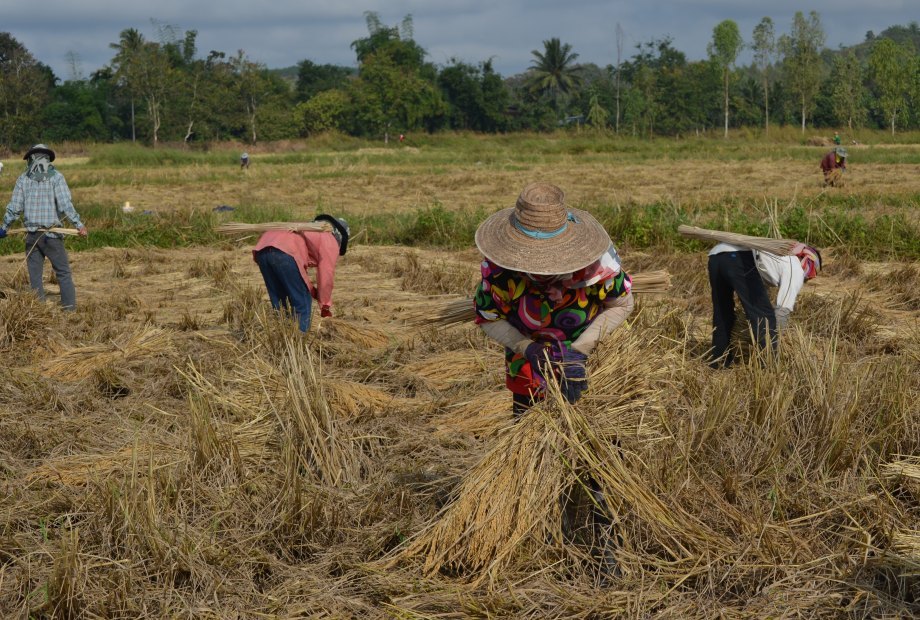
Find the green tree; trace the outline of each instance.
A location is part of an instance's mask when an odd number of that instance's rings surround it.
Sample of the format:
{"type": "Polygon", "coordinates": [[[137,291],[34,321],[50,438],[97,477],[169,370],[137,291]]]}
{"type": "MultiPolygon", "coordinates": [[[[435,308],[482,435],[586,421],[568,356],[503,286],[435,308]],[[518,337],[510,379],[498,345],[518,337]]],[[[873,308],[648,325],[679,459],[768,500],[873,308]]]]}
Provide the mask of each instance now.
{"type": "Polygon", "coordinates": [[[797,98],[801,121],[801,129],[804,134],[807,116],[813,110],[815,98],[820,89],[823,64],[820,53],[825,41],[825,35],[817,12],[811,11],[807,19],[799,10],[794,16],[791,34],[781,36],[780,45],[784,57],[783,61],[786,80],[790,93],[797,98]]]}
{"type": "Polygon", "coordinates": [[[355,51],[359,65],[363,64],[368,57],[375,56],[388,56],[396,66],[421,70],[424,65],[425,51],[413,39],[413,22],[411,14],[405,16],[400,26],[387,27],[383,24],[376,12],[368,11],[364,13],[369,36],[353,41],[351,46],[355,51]]]}
{"type": "Polygon", "coordinates": [[[770,75],[776,48],[775,30],[773,20],[769,17],[763,17],[753,31],[753,40],[752,45],[754,61],[760,73],[763,94],[764,120],[765,133],[769,132],[769,107],[770,75]]]}
{"type": "Polygon", "coordinates": [[[317,94],[307,101],[299,103],[295,108],[295,120],[299,126],[301,135],[307,136],[331,130],[340,130],[345,127],[351,107],[351,101],[347,92],[337,89],[328,89],[317,94]]]}
{"type": "Polygon", "coordinates": [[[238,101],[242,102],[247,129],[248,138],[254,145],[258,140],[261,132],[266,139],[275,139],[294,133],[294,120],[290,113],[289,88],[278,76],[268,70],[263,64],[250,61],[241,49],[231,62],[236,78],[238,101]],[[261,131],[271,126],[270,132],[261,131]]]}
{"type": "Polygon", "coordinates": [[[122,86],[128,95],[130,103],[130,114],[131,138],[132,142],[136,142],[136,121],[135,98],[139,96],[139,79],[140,65],[142,61],[141,52],[145,42],[143,37],[139,31],[133,28],[122,30],[118,42],[108,45],[117,52],[111,62],[111,64],[117,83],[122,86]]]}
{"type": "Polygon", "coordinates": [[[528,85],[533,91],[550,95],[555,109],[558,113],[558,101],[559,95],[567,95],[581,84],[581,68],[574,64],[579,55],[573,52],[570,43],[562,44],[558,37],[543,41],[544,51],[532,50],[533,59],[529,72],[528,85]]]}
{"type": "Polygon", "coordinates": [[[850,130],[857,126],[862,126],[866,119],[866,109],[865,104],[866,90],[863,84],[863,72],[862,67],[853,50],[851,49],[835,57],[832,75],[832,106],[834,114],[838,122],[845,123],[850,130]]]}
{"type": "Polygon", "coordinates": [[[917,88],[914,82],[916,78],[915,59],[912,51],[888,38],[880,38],[875,42],[869,56],[868,62],[871,76],[876,88],[879,107],[889,122],[892,134],[894,136],[897,118],[906,111],[911,90],[917,88]]]}
{"type": "Polygon", "coordinates": [[[437,82],[449,107],[448,122],[451,128],[490,132],[499,130],[504,125],[504,114],[508,100],[508,92],[502,80],[493,70],[491,61],[485,61],[477,67],[451,58],[450,64],[440,71],[437,82]]]}
{"type": "Polygon", "coordinates": [[[38,141],[37,130],[43,109],[50,96],[56,79],[48,67],[37,61],[25,47],[9,33],[0,32],[0,142],[9,145],[22,145],[38,141]]]}
{"type": "Polygon", "coordinates": [[[69,81],[54,89],[51,102],[44,109],[41,123],[46,140],[58,143],[64,141],[102,141],[109,137],[104,114],[106,103],[103,92],[90,82],[82,80],[69,81]]]}
{"type": "Polygon", "coordinates": [[[596,93],[591,96],[589,104],[588,121],[591,126],[597,131],[601,131],[605,130],[609,113],[600,103],[598,95],[596,93]]]}
{"type": "Polygon", "coordinates": [[[142,46],[138,58],[138,68],[135,75],[138,91],[145,102],[148,121],[150,123],[151,139],[154,148],[159,144],[159,134],[163,121],[164,108],[171,94],[175,92],[175,72],[170,65],[168,55],[160,44],[152,42],[147,42],[142,46]]]}
{"type": "Polygon", "coordinates": [[[298,69],[295,91],[297,102],[308,100],[317,94],[328,90],[344,88],[349,78],[355,74],[354,69],[330,64],[319,65],[309,60],[303,60],[297,65],[298,69]]]}
{"type": "Polygon", "coordinates": [[[723,90],[724,112],[724,137],[728,138],[729,116],[729,90],[733,66],[744,44],[737,23],[732,20],[724,20],[715,26],[713,33],[713,40],[708,46],[707,50],[711,58],[721,70],[723,90]]]}
{"type": "Polygon", "coordinates": [[[367,135],[388,135],[393,128],[403,131],[434,128],[447,112],[447,107],[435,85],[420,76],[419,72],[408,70],[395,64],[390,56],[373,54],[365,59],[360,68],[359,77],[349,84],[348,92],[354,105],[352,132],[367,135]]]}

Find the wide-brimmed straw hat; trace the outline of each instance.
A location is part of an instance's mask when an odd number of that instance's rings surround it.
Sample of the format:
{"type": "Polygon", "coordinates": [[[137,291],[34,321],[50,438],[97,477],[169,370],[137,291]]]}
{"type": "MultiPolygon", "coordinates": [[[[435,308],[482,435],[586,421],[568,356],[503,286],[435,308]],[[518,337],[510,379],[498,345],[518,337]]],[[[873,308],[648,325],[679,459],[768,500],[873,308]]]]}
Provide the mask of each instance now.
{"type": "Polygon", "coordinates": [[[493,214],[478,227],[475,237],[476,245],[485,257],[500,267],[537,275],[553,275],[570,273],[586,267],[603,255],[610,245],[610,239],[603,227],[593,216],[585,211],[566,207],[563,190],[552,184],[537,182],[525,187],[518,198],[515,206],[493,214]]]}
{"type": "Polygon", "coordinates": [[[24,156],[22,160],[28,160],[33,154],[38,153],[43,153],[49,157],[49,161],[53,162],[55,159],[55,152],[43,144],[36,144],[30,148],[24,156]]]}

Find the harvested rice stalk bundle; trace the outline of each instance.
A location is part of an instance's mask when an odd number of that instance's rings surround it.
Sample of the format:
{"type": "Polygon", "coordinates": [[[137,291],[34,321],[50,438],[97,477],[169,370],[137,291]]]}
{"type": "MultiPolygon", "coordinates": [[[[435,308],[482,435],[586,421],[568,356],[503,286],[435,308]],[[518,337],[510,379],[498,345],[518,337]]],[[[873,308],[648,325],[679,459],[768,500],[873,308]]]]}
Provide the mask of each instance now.
{"type": "Polygon", "coordinates": [[[234,222],[229,222],[216,227],[214,230],[220,234],[230,235],[244,233],[260,233],[268,231],[297,231],[332,232],[332,226],[326,222],[273,222],[253,224],[234,222]]]}
{"type": "Polygon", "coordinates": [[[132,461],[136,459],[143,463],[149,463],[152,458],[156,465],[172,462],[181,457],[179,450],[171,446],[144,443],[125,447],[116,452],[107,454],[85,454],[71,455],[46,461],[26,475],[26,482],[56,482],[71,486],[82,486],[93,480],[105,477],[116,471],[120,472],[129,467],[132,461]]]}
{"type": "Polygon", "coordinates": [[[914,530],[901,530],[892,532],[890,549],[902,557],[916,564],[920,564],[920,531],[914,530]]]}
{"type": "Polygon", "coordinates": [[[10,291],[3,294],[0,300],[0,348],[5,348],[16,343],[39,337],[39,333],[45,330],[53,321],[52,312],[49,305],[43,303],[32,293],[10,291]]]}
{"type": "Polygon", "coordinates": [[[364,384],[343,379],[327,378],[324,381],[324,388],[326,392],[329,405],[337,416],[344,418],[353,418],[364,412],[375,414],[379,413],[395,406],[411,403],[411,399],[399,398],[381,389],[364,384]]]}
{"type": "MultiPolygon", "coordinates": [[[[472,323],[475,318],[475,309],[473,300],[469,298],[463,298],[459,299],[453,296],[445,296],[437,298],[428,298],[417,308],[404,311],[403,318],[406,324],[413,327],[419,327],[432,326],[438,328],[444,328],[465,323],[472,323]]],[[[671,277],[667,271],[660,270],[630,274],[632,281],[632,289],[634,293],[650,294],[667,292],[671,286],[671,277]]]]}
{"type": "MultiPolygon", "coordinates": [[[[79,235],[79,230],[77,229],[58,227],[53,227],[46,229],[42,229],[39,231],[45,233],[47,232],[59,234],[67,236],[74,236],[79,235]]],[[[14,228],[7,231],[8,234],[27,234],[29,231],[25,228],[14,228]]]]}
{"type": "Polygon", "coordinates": [[[645,294],[666,293],[671,287],[671,277],[669,272],[665,270],[644,271],[630,274],[632,282],[632,293],[638,293],[645,294]]]}
{"type": "Polygon", "coordinates": [[[561,439],[549,416],[535,408],[516,424],[507,428],[500,433],[494,446],[464,478],[455,494],[454,500],[441,511],[434,522],[392,561],[423,555],[425,574],[432,575],[443,569],[464,573],[478,579],[498,577],[517,552],[527,545],[535,546],[558,535],[561,521],[561,496],[569,479],[568,470],[559,454],[561,439]]]}
{"type": "Polygon", "coordinates": [[[53,358],[42,363],[40,367],[41,373],[47,376],[55,376],[67,379],[81,379],[91,376],[97,367],[108,365],[121,366],[145,358],[168,354],[175,350],[170,334],[164,330],[147,327],[125,338],[106,344],[99,344],[80,347],[64,348],[57,352],[53,358]]]}
{"type": "Polygon", "coordinates": [[[287,399],[274,407],[278,417],[282,422],[289,437],[299,447],[302,466],[320,482],[332,486],[337,486],[357,482],[365,462],[357,438],[352,436],[349,427],[334,415],[325,396],[320,372],[308,349],[302,351],[292,339],[288,339],[282,362],[287,385],[287,399]]]}
{"type": "Polygon", "coordinates": [[[881,464],[880,472],[883,478],[890,481],[895,481],[905,477],[920,482],[920,457],[916,457],[908,456],[893,462],[881,464]]]}
{"type": "Polygon", "coordinates": [[[321,327],[322,332],[329,333],[332,339],[337,339],[366,348],[379,348],[386,347],[391,341],[390,335],[385,332],[366,325],[360,324],[350,321],[330,317],[322,320],[321,327]]]}
{"type": "MultiPolygon", "coordinates": [[[[488,360],[489,352],[468,351],[450,351],[406,365],[404,369],[412,375],[422,379],[428,386],[436,390],[444,390],[456,385],[479,380],[485,375],[495,375],[497,384],[498,372],[501,366],[497,360],[488,360]]],[[[496,352],[491,355],[501,355],[496,352]]]]}
{"type": "Polygon", "coordinates": [[[729,243],[743,247],[783,256],[793,255],[793,248],[798,245],[797,241],[789,239],[774,239],[762,237],[751,236],[735,233],[701,228],[692,226],[680,225],[677,232],[685,237],[703,240],[729,243]]]}
{"type": "Polygon", "coordinates": [[[430,326],[438,328],[444,328],[460,324],[472,324],[476,316],[473,299],[467,298],[458,298],[454,296],[444,296],[439,298],[424,300],[420,305],[403,311],[402,316],[407,326],[419,328],[430,326]]]}
{"type": "Polygon", "coordinates": [[[459,433],[466,433],[482,437],[493,435],[512,423],[514,419],[512,415],[511,398],[507,390],[503,390],[479,394],[469,401],[453,404],[449,409],[448,413],[438,418],[435,428],[435,435],[442,438],[452,437],[459,433]]]}
{"type": "Polygon", "coordinates": [[[628,509],[651,531],[655,543],[667,552],[673,562],[691,562],[702,552],[727,553],[735,548],[731,541],[676,504],[659,498],[647,482],[634,472],[641,464],[630,466],[623,452],[604,435],[602,416],[593,415],[566,404],[561,398],[556,398],[560,414],[555,420],[562,425],[558,432],[566,445],[563,449],[572,461],[581,464],[583,471],[598,483],[608,501],[615,500],[619,509],[610,506],[616,514],[628,509]]]}

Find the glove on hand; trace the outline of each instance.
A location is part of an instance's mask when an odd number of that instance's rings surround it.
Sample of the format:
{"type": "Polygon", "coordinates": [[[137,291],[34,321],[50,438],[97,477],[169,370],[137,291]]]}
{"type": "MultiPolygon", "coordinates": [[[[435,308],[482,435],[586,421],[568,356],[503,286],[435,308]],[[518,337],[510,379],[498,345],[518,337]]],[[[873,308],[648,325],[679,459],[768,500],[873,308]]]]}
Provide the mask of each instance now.
{"type": "Polygon", "coordinates": [[[786,328],[788,325],[790,314],[790,309],[780,306],[776,306],[774,310],[776,321],[777,328],[781,330],[786,328]]]}
{"type": "Polygon", "coordinates": [[[546,354],[552,352],[546,343],[533,342],[528,345],[523,354],[526,359],[531,366],[532,371],[535,378],[539,379],[542,385],[545,381],[545,368],[548,364],[546,354]]]}
{"type": "Polygon", "coordinates": [[[2,239],[6,237],[7,235],[7,230],[4,228],[0,228],[0,239],[2,239]]]}
{"type": "Polygon", "coordinates": [[[327,306],[323,306],[321,309],[321,317],[332,317],[332,315],[331,308],[327,306]]]}
{"type": "Polygon", "coordinates": [[[560,386],[563,396],[569,404],[573,404],[579,400],[582,392],[587,388],[586,369],[587,355],[577,351],[561,343],[556,343],[553,348],[553,359],[560,371],[560,386]]]}

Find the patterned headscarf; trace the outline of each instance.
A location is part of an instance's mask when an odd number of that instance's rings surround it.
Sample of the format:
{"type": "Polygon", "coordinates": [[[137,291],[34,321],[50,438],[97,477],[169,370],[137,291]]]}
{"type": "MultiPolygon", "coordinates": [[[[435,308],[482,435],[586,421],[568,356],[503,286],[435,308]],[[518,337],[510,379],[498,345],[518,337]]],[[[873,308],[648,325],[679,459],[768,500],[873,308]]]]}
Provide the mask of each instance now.
{"type": "Polygon", "coordinates": [[[811,246],[805,246],[795,255],[799,258],[805,277],[806,281],[816,277],[821,268],[821,259],[820,252],[815,248],[811,246]]]}
{"type": "Polygon", "coordinates": [[[43,181],[53,176],[56,172],[54,167],[51,163],[48,154],[41,152],[35,152],[29,158],[26,175],[31,179],[38,182],[43,181]]]}

